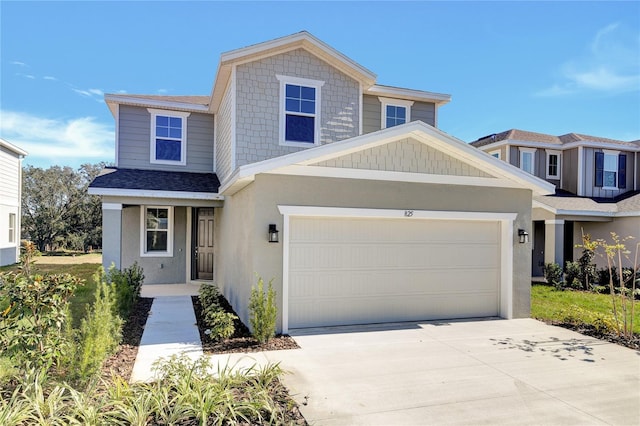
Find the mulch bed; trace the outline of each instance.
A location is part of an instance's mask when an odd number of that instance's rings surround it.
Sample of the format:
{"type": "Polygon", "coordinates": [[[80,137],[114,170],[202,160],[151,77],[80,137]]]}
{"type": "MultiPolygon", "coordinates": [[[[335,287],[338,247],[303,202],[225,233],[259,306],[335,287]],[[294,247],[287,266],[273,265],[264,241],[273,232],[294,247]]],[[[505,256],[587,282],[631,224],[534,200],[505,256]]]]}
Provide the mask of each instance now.
{"type": "Polygon", "coordinates": [[[612,343],[627,347],[634,350],[640,350],[640,336],[636,334],[630,339],[618,335],[614,333],[609,333],[596,330],[594,326],[587,324],[581,324],[577,325],[572,323],[566,323],[555,321],[549,321],[539,320],[548,324],[565,328],[572,330],[584,335],[592,337],[612,343]]]}
{"type": "MultiPolygon", "coordinates": [[[[235,353],[295,349],[300,348],[293,338],[288,335],[278,335],[268,341],[268,342],[261,344],[253,338],[248,328],[238,319],[234,321],[235,332],[230,338],[223,341],[218,341],[214,340],[205,332],[208,328],[202,320],[202,306],[197,296],[192,296],[193,304],[201,340],[203,347],[203,351],[207,354],[235,353]]],[[[226,299],[220,295],[219,302],[220,306],[227,312],[235,314],[235,312],[226,299]]]]}

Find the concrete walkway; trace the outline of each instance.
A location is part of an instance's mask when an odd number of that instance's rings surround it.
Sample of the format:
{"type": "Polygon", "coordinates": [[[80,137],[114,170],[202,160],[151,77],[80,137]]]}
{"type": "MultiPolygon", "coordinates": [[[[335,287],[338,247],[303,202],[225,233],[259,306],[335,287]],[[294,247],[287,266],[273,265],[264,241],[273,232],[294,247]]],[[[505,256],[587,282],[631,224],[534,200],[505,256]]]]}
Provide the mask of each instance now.
{"type": "Polygon", "coordinates": [[[197,294],[199,286],[191,284],[179,284],[175,285],[152,285],[142,286],[141,297],[154,297],[150,313],[143,333],[130,380],[132,382],[145,382],[153,380],[154,376],[153,365],[161,359],[166,359],[174,355],[184,354],[194,360],[204,355],[192,303],[191,296],[197,294]]]}

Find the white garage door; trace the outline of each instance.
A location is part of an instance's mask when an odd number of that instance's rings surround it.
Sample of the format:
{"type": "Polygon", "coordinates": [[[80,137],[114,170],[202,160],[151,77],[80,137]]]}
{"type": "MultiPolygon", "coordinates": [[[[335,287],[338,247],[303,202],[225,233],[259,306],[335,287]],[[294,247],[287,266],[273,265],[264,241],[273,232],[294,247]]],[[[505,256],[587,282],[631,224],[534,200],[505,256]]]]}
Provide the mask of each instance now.
{"type": "Polygon", "coordinates": [[[435,319],[497,316],[499,311],[500,277],[500,222],[455,220],[338,218],[330,217],[292,217],[289,230],[289,328],[435,319]]]}

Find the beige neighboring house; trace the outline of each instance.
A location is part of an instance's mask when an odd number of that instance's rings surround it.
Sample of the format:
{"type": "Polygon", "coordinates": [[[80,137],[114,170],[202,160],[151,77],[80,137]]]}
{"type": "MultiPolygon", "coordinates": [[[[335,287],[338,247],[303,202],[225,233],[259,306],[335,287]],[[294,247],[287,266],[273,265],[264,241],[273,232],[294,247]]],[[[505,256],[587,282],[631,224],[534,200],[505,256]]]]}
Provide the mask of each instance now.
{"type": "Polygon", "coordinates": [[[203,96],[105,95],[105,100],[116,121],[116,167],[107,169],[90,185],[90,193],[103,197],[103,253],[105,265],[130,266],[134,261],[143,266],[147,284],[215,282],[244,322],[248,323],[248,302],[257,274],[273,282],[278,302],[278,330],[284,332],[294,328],[418,320],[478,317],[529,317],[531,246],[520,242],[519,231],[530,231],[532,197],[553,193],[554,186],[480,151],[438,129],[439,108],[451,100],[447,94],[377,84],[374,73],[305,31],[221,54],[211,93],[203,96]]]}
{"type": "Polygon", "coordinates": [[[0,266],[13,264],[19,261],[20,252],[21,208],[22,164],[22,160],[28,153],[23,150],[3,139],[0,139],[0,266]]]}
{"type": "MultiPolygon", "coordinates": [[[[581,256],[581,249],[574,246],[582,243],[582,233],[589,234],[592,239],[606,239],[611,241],[610,233],[614,232],[622,237],[631,236],[635,238],[626,244],[631,249],[640,239],[640,171],[638,165],[640,158],[640,141],[629,142],[573,133],[558,136],[512,129],[507,131],[482,137],[470,144],[495,157],[513,165],[556,186],[556,195],[534,196],[532,216],[533,222],[532,273],[535,278],[543,275],[542,267],[546,263],[554,262],[562,265],[581,256]]],[[[606,258],[597,255],[596,262],[600,267],[606,266],[606,258]]]]}

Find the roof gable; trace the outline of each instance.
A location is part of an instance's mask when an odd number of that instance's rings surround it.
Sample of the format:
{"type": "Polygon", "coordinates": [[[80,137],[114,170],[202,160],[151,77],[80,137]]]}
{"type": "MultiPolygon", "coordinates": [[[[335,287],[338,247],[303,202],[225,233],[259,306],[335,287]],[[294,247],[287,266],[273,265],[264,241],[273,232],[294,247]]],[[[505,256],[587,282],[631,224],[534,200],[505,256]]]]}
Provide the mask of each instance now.
{"type": "Polygon", "coordinates": [[[300,151],[288,155],[238,167],[220,189],[221,194],[233,194],[253,181],[256,174],[265,173],[328,176],[362,179],[484,186],[498,186],[529,189],[539,195],[554,193],[555,186],[549,183],[485,153],[419,120],[402,125],[382,130],[342,141],[300,151]],[[408,139],[426,145],[432,149],[469,166],[468,171],[476,169],[490,176],[466,176],[462,173],[456,175],[428,174],[390,170],[330,167],[328,161],[387,145],[391,146],[408,139]],[[325,162],[325,166],[316,166],[325,162]]]}
{"type": "Polygon", "coordinates": [[[323,167],[329,167],[402,172],[458,176],[481,177],[494,178],[491,175],[454,157],[412,138],[407,138],[398,141],[370,148],[354,153],[328,160],[321,161],[312,165],[323,167]]]}
{"type": "Polygon", "coordinates": [[[297,49],[303,49],[333,66],[339,70],[367,87],[371,86],[375,83],[376,75],[369,70],[305,31],[223,53],[221,57],[212,92],[211,112],[216,113],[230,78],[234,66],[297,49]]]}

